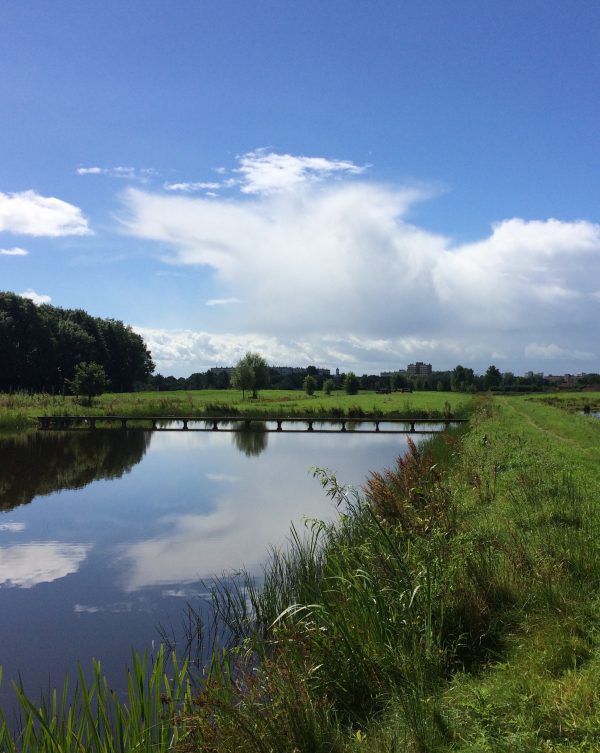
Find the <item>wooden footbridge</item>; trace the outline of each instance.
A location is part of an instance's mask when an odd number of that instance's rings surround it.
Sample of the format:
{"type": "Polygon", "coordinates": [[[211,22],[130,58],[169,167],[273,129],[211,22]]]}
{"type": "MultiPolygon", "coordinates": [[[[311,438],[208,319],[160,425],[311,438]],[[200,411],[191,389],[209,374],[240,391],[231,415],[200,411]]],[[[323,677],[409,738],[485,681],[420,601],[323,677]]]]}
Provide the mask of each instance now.
{"type": "Polygon", "coordinates": [[[179,431],[224,432],[255,431],[299,433],[303,432],[328,433],[352,431],[353,433],[426,434],[442,431],[450,426],[465,423],[469,419],[447,418],[426,419],[416,418],[342,418],[300,417],[253,417],[237,416],[231,417],[183,416],[38,416],[38,428],[42,430],[90,430],[109,429],[157,431],[179,431]]]}

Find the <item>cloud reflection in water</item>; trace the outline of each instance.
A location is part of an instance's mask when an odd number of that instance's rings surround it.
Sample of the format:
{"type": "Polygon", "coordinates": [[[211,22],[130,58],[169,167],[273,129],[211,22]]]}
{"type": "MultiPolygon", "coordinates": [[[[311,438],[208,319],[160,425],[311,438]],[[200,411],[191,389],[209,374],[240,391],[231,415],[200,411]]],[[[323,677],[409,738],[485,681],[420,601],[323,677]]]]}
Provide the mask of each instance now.
{"type": "Polygon", "coordinates": [[[280,487],[255,489],[218,497],[216,509],[204,514],[186,514],[162,518],[163,535],[127,545],[122,552],[122,560],[127,563],[123,587],[128,592],[151,586],[188,583],[244,568],[251,572],[259,572],[270,546],[282,541],[282,535],[288,533],[291,519],[298,523],[304,516],[331,517],[331,506],[329,501],[314,491],[314,480],[306,479],[313,486],[312,495],[306,494],[304,488],[289,490],[283,496],[280,487]]]}
{"type": "Polygon", "coordinates": [[[0,586],[10,586],[28,589],[42,583],[49,583],[76,572],[86,558],[91,546],[82,544],[69,544],[57,542],[43,542],[0,548],[0,586]]]}

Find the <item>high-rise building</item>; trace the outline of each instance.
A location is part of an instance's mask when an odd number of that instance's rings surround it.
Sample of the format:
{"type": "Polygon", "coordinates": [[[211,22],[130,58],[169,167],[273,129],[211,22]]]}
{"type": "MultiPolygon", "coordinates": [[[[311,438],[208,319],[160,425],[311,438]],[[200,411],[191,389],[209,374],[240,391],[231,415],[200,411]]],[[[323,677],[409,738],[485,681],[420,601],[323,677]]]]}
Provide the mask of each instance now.
{"type": "Polygon", "coordinates": [[[408,364],[407,369],[408,375],[419,376],[429,376],[432,372],[432,365],[421,362],[417,362],[413,364],[408,364]]]}

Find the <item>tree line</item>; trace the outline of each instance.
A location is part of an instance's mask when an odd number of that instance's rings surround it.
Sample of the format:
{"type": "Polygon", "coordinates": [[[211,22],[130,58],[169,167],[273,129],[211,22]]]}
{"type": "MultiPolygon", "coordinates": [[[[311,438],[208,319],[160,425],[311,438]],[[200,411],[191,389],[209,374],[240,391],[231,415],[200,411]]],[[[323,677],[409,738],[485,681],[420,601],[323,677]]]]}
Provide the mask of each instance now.
{"type": "MultiPolygon", "coordinates": [[[[352,389],[371,390],[411,390],[473,392],[491,391],[510,392],[532,392],[555,389],[557,385],[540,374],[518,376],[511,372],[502,372],[493,364],[484,373],[478,374],[471,368],[458,364],[454,369],[435,371],[425,375],[409,375],[405,373],[394,373],[384,376],[372,374],[356,375],[352,372],[328,376],[324,375],[314,365],[283,374],[273,367],[267,367],[269,387],[273,389],[307,390],[307,376],[311,390],[346,390],[349,375],[352,389]]],[[[221,368],[194,373],[187,377],[164,376],[160,374],[150,376],[145,384],[147,388],[161,391],[178,390],[226,389],[240,385],[234,383],[234,369],[221,368]]],[[[592,373],[574,377],[571,385],[576,389],[588,385],[600,385],[600,375],[592,373]]]]}
{"type": "Polygon", "coordinates": [[[121,321],[94,317],[80,309],[64,309],[47,304],[37,305],[30,300],[9,292],[0,292],[0,392],[23,390],[34,392],[65,393],[75,374],[77,365],[83,362],[95,363],[102,367],[110,383],[111,390],[118,392],[132,391],[137,385],[145,385],[154,368],[154,363],[142,337],[121,321]]]}

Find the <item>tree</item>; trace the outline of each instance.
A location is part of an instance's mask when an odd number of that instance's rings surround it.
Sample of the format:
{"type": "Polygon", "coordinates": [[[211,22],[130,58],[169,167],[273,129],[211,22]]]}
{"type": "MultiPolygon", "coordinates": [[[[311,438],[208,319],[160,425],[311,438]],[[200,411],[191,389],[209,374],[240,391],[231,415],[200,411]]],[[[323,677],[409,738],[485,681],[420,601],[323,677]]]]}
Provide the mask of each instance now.
{"type": "Polygon", "coordinates": [[[245,356],[239,361],[234,370],[232,380],[232,384],[243,391],[243,397],[245,397],[245,390],[252,390],[253,398],[256,399],[259,390],[267,387],[269,383],[269,378],[268,365],[266,361],[259,353],[247,352],[245,356]]]}
{"type": "Polygon", "coordinates": [[[486,389],[497,387],[501,384],[502,378],[501,372],[499,370],[495,365],[490,365],[487,370],[484,377],[484,384],[486,389]]]}
{"type": "Polygon", "coordinates": [[[345,375],[344,384],[344,389],[348,395],[354,395],[358,393],[359,387],[359,381],[358,377],[354,373],[350,371],[345,375]]]}
{"type": "Polygon", "coordinates": [[[315,378],[312,374],[307,374],[304,380],[303,385],[304,389],[308,395],[313,395],[315,391],[317,383],[315,378]]]}
{"type": "Polygon", "coordinates": [[[472,369],[464,367],[461,365],[457,365],[451,373],[451,389],[454,391],[467,391],[470,385],[472,385],[474,381],[474,374],[472,369]]]}
{"type": "Polygon", "coordinates": [[[155,366],[141,336],[120,321],[95,318],[80,309],[62,309],[48,304],[36,305],[31,301],[13,293],[0,292],[0,391],[15,390],[62,392],[68,379],[73,377],[77,364],[94,362],[102,366],[111,382],[112,389],[118,391],[131,391],[136,381],[145,383],[155,366]]]}
{"type": "Polygon", "coordinates": [[[333,379],[329,378],[328,378],[324,381],[323,386],[323,390],[326,395],[330,395],[334,388],[334,383],[333,379]]]}
{"type": "Polygon", "coordinates": [[[67,381],[67,385],[72,393],[78,396],[86,396],[88,405],[92,405],[92,397],[102,394],[110,386],[110,382],[103,367],[95,362],[81,362],[76,366],[73,378],[67,381]]]}
{"type": "Polygon", "coordinates": [[[236,389],[242,390],[243,396],[243,401],[245,398],[245,391],[253,388],[254,382],[254,374],[251,365],[246,359],[241,359],[234,369],[231,379],[231,385],[236,389]]]}

